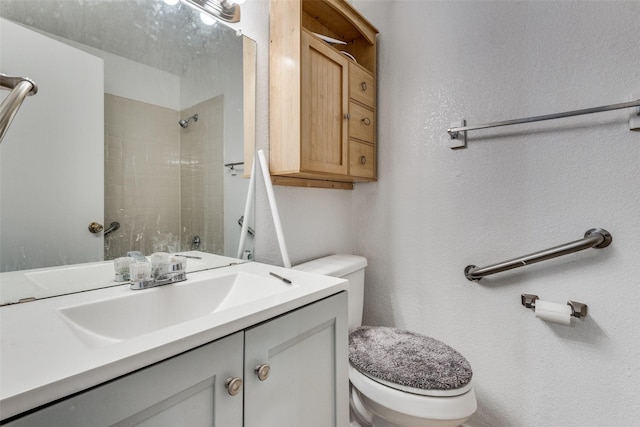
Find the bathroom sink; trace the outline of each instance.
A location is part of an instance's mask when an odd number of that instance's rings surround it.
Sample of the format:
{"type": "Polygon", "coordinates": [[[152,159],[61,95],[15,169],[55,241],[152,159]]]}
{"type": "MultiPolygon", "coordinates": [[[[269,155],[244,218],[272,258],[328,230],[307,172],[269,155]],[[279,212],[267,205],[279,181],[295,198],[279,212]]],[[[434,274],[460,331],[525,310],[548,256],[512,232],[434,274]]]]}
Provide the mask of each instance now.
{"type": "Polygon", "coordinates": [[[67,266],[59,268],[45,269],[29,272],[25,274],[27,278],[42,289],[65,289],[69,287],[68,283],[82,283],[85,288],[97,288],[109,285],[113,277],[113,263],[87,263],[87,264],[67,266]]]}
{"type": "Polygon", "coordinates": [[[296,286],[262,276],[242,272],[212,278],[188,280],[184,282],[142,290],[129,290],[123,295],[107,299],[60,308],[57,311],[86,343],[92,346],[99,346],[122,341],[235,307],[289,290],[296,286]]]}

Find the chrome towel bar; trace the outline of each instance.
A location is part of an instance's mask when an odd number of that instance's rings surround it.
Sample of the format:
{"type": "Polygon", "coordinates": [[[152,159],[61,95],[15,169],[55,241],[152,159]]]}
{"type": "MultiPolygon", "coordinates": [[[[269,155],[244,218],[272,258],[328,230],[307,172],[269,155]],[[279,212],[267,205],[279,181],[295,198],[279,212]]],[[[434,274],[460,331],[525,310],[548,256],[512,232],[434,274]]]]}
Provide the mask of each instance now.
{"type": "Polygon", "coordinates": [[[477,281],[486,276],[554,258],[587,249],[592,248],[604,248],[610,245],[612,241],[612,235],[607,231],[600,228],[595,228],[587,231],[582,239],[571,242],[544,250],[506,261],[479,268],[474,265],[467,266],[464,271],[466,278],[471,281],[477,281]]]}
{"type": "MultiPolygon", "coordinates": [[[[466,132],[468,131],[520,124],[556,119],[588,114],[597,113],[627,108],[640,107],[640,99],[634,101],[614,104],[591,108],[551,114],[510,120],[488,123],[484,124],[454,127],[449,128],[447,131],[452,140],[460,139],[465,141],[465,146],[456,146],[451,148],[466,148],[466,132]]],[[[637,114],[640,115],[640,108],[637,114]]],[[[463,121],[462,124],[467,123],[463,121]]]]}
{"type": "Polygon", "coordinates": [[[244,162],[232,162],[234,163],[230,163],[224,164],[224,167],[228,167],[231,169],[229,170],[234,170],[235,166],[244,165],[244,162]]]}
{"type": "Polygon", "coordinates": [[[23,101],[28,96],[35,95],[38,90],[37,85],[30,79],[23,77],[13,77],[0,73],[0,88],[11,90],[10,94],[6,97],[0,106],[0,144],[4,136],[23,101]]]}

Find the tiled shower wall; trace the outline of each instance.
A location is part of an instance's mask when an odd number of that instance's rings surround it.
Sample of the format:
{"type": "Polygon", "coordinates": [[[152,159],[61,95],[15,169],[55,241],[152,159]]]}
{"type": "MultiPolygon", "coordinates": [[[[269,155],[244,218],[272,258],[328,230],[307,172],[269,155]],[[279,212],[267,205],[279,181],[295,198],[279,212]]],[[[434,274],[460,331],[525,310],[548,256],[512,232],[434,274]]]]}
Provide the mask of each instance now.
{"type": "Polygon", "coordinates": [[[120,222],[121,228],[105,237],[105,260],[126,255],[126,251],[137,250],[147,255],[157,251],[179,251],[180,203],[180,141],[179,112],[169,109],[105,93],[105,228],[113,221],[120,222]]]}
{"type": "Polygon", "coordinates": [[[125,255],[127,251],[136,250],[148,255],[158,251],[174,252],[191,248],[191,237],[198,234],[202,241],[199,249],[222,254],[223,245],[222,146],[223,115],[222,96],[204,102],[181,112],[105,93],[105,228],[115,220],[122,227],[105,238],[105,260],[125,255]],[[178,124],[179,120],[190,116],[198,112],[199,122],[190,121],[188,128],[182,129],[178,124]]]}
{"type": "Polygon", "coordinates": [[[224,238],[223,151],[223,96],[221,95],[182,111],[180,119],[186,119],[197,113],[199,118],[198,122],[190,121],[187,128],[181,130],[181,227],[181,240],[183,249],[191,249],[194,236],[198,236],[201,242],[198,249],[206,252],[220,254],[224,254],[224,238]]]}

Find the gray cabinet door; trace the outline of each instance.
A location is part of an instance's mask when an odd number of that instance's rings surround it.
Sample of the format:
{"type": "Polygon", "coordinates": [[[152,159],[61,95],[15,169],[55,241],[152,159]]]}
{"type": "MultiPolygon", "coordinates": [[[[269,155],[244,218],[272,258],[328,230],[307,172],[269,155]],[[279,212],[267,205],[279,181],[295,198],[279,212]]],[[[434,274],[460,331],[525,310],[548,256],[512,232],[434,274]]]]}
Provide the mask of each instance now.
{"type": "Polygon", "coordinates": [[[338,294],[245,331],[245,393],[245,427],[263,427],[268,426],[289,427],[342,427],[348,425],[348,348],[347,301],[346,292],[338,294]],[[268,365],[270,369],[268,377],[261,381],[255,371],[261,365],[268,365]]]}
{"type": "Polygon", "coordinates": [[[134,426],[173,427],[178,426],[201,427],[241,427],[243,406],[242,392],[234,396],[229,395],[225,386],[226,379],[230,377],[242,377],[243,363],[243,332],[232,335],[110,382],[32,413],[9,423],[10,427],[90,427],[110,426],[125,427],[134,426]]]}

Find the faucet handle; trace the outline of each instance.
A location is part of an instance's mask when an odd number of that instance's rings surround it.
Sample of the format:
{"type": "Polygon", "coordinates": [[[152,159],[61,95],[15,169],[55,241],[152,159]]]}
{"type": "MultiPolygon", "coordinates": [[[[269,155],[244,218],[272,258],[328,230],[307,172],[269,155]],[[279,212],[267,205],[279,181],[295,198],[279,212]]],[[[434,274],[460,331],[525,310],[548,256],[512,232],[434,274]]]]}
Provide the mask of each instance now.
{"type": "Polygon", "coordinates": [[[152,266],[152,276],[155,278],[166,276],[165,275],[170,272],[169,267],[169,254],[165,252],[156,252],[150,255],[150,259],[152,266]]]}
{"type": "Polygon", "coordinates": [[[187,262],[187,258],[183,256],[180,256],[176,255],[174,256],[170,256],[168,260],[169,268],[168,267],[169,272],[184,271],[186,270],[187,262]]]}
{"type": "Polygon", "coordinates": [[[153,284],[154,280],[152,277],[152,267],[150,263],[146,262],[135,262],[129,265],[129,271],[131,283],[130,288],[133,289],[144,289],[149,287],[153,284]]]}

